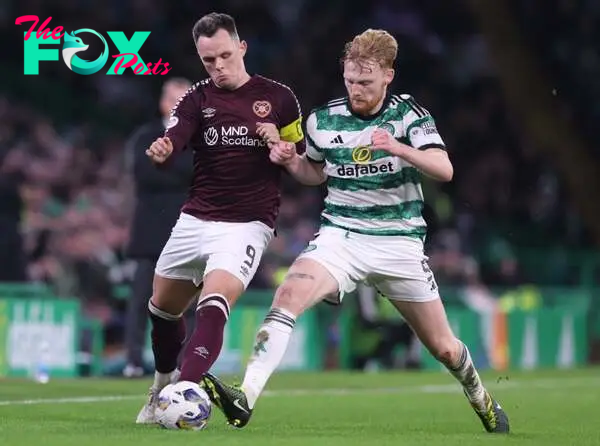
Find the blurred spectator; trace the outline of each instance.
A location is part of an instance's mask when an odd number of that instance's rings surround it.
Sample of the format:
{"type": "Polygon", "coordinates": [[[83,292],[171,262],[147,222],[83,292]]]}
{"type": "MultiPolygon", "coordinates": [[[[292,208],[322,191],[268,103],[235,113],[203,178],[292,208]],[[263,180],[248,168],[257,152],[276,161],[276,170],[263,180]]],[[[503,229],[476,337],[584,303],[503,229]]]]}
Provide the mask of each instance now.
{"type": "Polygon", "coordinates": [[[480,274],[479,265],[475,259],[464,252],[458,232],[450,229],[445,229],[436,234],[431,244],[429,264],[434,273],[439,286],[441,295],[445,302],[451,302],[457,304],[453,299],[459,298],[463,304],[477,311],[487,312],[496,308],[497,304],[492,293],[485,284],[480,274]],[[449,289],[459,290],[458,296],[447,295],[449,289]]]}
{"type": "Polygon", "coordinates": [[[161,117],[151,121],[134,132],[126,146],[126,155],[131,158],[135,190],[135,205],[127,252],[128,257],[135,260],[135,273],[132,286],[132,292],[128,300],[125,327],[125,337],[127,353],[127,365],[124,370],[124,376],[135,377],[143,375],[143,351],[146,343],[147,317],[147,305],[153,291],[152,287],[155,265],[178,217],[190,184],[193,167],[193,154],[189,151],[185,151],[178,156],[166,167],[157,168],[147,156],[145,152],[157,138],[163,136],[170,112],[180,98],[191,86],[191,82],[182,78],[173,78],[166,81],[163,87],[159,105],[161,117]]]}

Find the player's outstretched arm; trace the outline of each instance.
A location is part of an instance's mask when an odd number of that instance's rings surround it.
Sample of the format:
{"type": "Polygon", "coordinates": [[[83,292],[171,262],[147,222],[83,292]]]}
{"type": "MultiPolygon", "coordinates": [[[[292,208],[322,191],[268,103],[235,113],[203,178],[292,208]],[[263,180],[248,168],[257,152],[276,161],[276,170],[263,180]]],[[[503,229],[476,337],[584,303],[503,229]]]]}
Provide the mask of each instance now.
{"type": "Polygon", "coordinates": [[[417,149],[402,143],[397,140],[388,132],[382,129],[378,129],[373,132],[372,141],[372,148],[376,150],[384,150],[392,155],[400,157],[412,165],[427,176],[435,180],[443,182],[448,182],[452,180],[453,174],[453,167],[446,151],[440,148],[430,148],[423,150],[417,149]]]}
{"type": "Polygon", "coordinates": [[[311,162],[306,156],[306,154],[300,155],[296,152],[295,144],[283,141],[270,145],[270,158],[273,163],[284,166],[293,177],[302,184],[309,185],[320,185],[326,181],[327,176],[323,169],[324,164],[311,162]]]}

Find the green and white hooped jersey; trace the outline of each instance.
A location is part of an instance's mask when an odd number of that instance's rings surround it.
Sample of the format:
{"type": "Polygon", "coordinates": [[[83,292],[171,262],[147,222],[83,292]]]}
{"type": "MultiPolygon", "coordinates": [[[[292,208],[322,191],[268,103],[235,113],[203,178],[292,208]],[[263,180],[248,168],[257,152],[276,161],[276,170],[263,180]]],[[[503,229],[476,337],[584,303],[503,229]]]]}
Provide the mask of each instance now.
{"type": "Polygon", "coordinates": [[[422,238],[426,235],[426,223],[422,216],[423,196],[421,185],[421,173],[406,161],[382,151],[370,149],[372,132],[379,127],[388,130],[398,140],[417,149],[445,148],[432,116],[409,95],[389,95],[380,113],[366,118],[352,114],[346,97],[331,101],[326,105],[313,111],[306,121],[307,133],[307,157],[313,161],[326,163],[324,169],[328,176],[327,185],[328,191],[322,216],[322,224],[338,227],[359,233],[375,235],[399,235],[422,238]]]}

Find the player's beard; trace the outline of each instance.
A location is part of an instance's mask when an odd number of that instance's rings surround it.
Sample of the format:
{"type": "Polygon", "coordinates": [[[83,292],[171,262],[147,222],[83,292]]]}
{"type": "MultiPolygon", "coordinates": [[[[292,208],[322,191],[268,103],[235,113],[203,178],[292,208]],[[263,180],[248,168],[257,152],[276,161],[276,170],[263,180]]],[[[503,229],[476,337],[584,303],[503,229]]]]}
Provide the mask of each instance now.
{"type": "Polygon", "coordinates": [[[383,98],[383,94],[380,94],[369,99],[365,98],[361,98],[361,100],[355,100],[351,99],[351,106],[353,111],[359,114],[367,116],[368,115],[373,114],[373,111],[377,106],[383,98]]]}

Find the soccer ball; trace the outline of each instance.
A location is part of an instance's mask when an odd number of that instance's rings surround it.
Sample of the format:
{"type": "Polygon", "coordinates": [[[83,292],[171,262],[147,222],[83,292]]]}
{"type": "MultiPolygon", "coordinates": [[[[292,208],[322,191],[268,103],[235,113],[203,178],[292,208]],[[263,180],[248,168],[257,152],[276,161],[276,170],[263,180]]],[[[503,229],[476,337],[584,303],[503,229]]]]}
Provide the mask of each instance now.
{"type": "Polygon", "coordinates": [[[211,413],[211,402],[206,392],[195,383],[187,381],[182,381],[177,383],[167,385],[159,394],[159,399],[158,406],[155,413],[157,422],[163,427],[169,429],[194,430],[200,430],[205,428],[211,413]]]}

